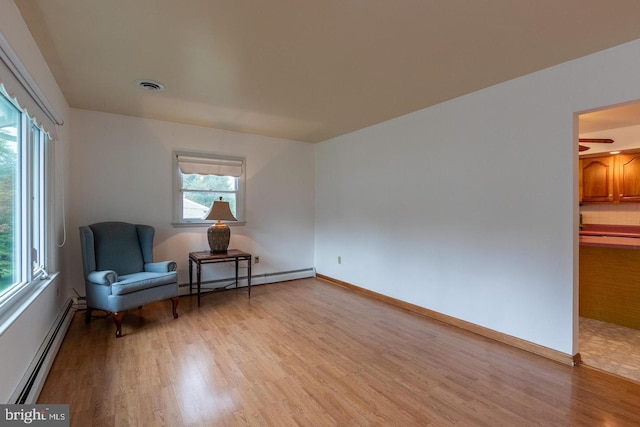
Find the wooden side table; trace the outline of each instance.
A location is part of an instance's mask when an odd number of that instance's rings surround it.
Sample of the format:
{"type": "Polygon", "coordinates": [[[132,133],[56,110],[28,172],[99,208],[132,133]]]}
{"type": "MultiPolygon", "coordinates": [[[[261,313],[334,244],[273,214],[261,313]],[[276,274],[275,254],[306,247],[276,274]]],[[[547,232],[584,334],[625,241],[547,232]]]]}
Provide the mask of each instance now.
{"type": "Polygon", "coordinates": [[[201,288],[201,267],[203,264],[227,262],[235,261],[235,287],[238,288],[239,272],[239,261],[246,261],[248,270],[247,276],[248,292],[249,299],[251,294],[251,269],[252,255],[241,250],[231,249],[224,253],[212,253],[209,251],[189,252],[189,273],[190,295],[193,290],[192,267],[195,262],[197,270],[197,294],[198,306],[200,306],[201,288]]]}

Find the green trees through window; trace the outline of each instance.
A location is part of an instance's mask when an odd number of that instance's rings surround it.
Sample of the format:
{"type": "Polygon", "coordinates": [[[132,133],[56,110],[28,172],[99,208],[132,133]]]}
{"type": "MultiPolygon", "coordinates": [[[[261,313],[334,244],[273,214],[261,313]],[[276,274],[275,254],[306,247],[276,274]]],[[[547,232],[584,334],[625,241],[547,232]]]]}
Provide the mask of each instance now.
{"type": "Polygon", "coordinates": [[[16,281],[14,235],[17,231],[16,224],[16,178],[18,174],[18,146],[20,123],[20,112],[2,96],[0,96],[0,294],[16,281]]]}

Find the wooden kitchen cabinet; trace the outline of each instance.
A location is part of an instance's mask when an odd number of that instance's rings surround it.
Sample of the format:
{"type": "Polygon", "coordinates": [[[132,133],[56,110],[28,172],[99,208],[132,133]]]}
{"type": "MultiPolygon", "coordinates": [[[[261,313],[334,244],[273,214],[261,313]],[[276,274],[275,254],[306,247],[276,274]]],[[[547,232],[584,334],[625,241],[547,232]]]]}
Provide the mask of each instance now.
{"type": "Polygon", "coordinates": [[[615,175],[615,193],[617,201],[624,202],[640,202],[640,153],[632,154],[621,154],[615,157],[616,166],[615,175]]]}
{"type": "Polygon", "coordinates": [[[603,156],[584,159],[580,159],[579,178],[580,198],[580,202],[614,202],[614,156],[603,156]]]}
{"type": "Polygon", "coordinates": [[[594,155],[587,157],[581,157],[579,161],[579,199],[581,203],[640,203],[640,150],[634,150],[615,155],[594,155]]]}

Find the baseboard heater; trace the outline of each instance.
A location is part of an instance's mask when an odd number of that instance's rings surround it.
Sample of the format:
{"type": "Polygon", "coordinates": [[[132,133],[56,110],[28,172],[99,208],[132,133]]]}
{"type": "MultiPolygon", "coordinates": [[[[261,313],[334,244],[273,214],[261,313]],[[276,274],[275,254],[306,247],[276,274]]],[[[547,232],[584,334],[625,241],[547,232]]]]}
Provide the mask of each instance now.
{"type": "Polygon", "coordinates": [[[70,298],[65,306],[61,311],[55,321],[51,329],[45,338],[37,353],[15,391],[9,401],[10,403],[21,404],[35,404],[58,351],[73,317],[72,302],[70,298]]]}
{"type": "MultiPolygon", "coordinates": [[[[251,282],[252,286],[306,278],[313,277],[315,276],[315,268],[306,268],[297,270],[251,275],[251,282]]],[[[207,281],[203,281],[201,284],[202,287],[211,287],[211,285],[224,285],[230,283],[235,283],[235,277],[228,278],[207,281]]],[[[238,277],[240,287],[246,286],[247,275],[238,277]]],[[[180,294],[188,294],[189,283],[184,283],[179,286],[186,289],[180,294]]],[[[195,276],[193,286],[195,286],[195,276]]]]}

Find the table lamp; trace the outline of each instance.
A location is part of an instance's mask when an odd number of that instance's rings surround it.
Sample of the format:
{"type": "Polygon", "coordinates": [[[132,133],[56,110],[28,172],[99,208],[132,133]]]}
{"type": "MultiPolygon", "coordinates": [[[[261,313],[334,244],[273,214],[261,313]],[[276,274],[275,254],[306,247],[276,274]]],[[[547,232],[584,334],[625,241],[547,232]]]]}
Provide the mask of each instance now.
{"type": "Polygon", "coordinates": [[[206,220],[217,220],[217,222],[208,228],[207,235],[211,253],[226,253],[228,248],[230,239],[230,230],[228,226],[222,222],[222,220],[233,221],[237,221],[230,209],[229,202],[223,201],[221,196],[219,199],[214,201],[205,219],[206,220]]]}

